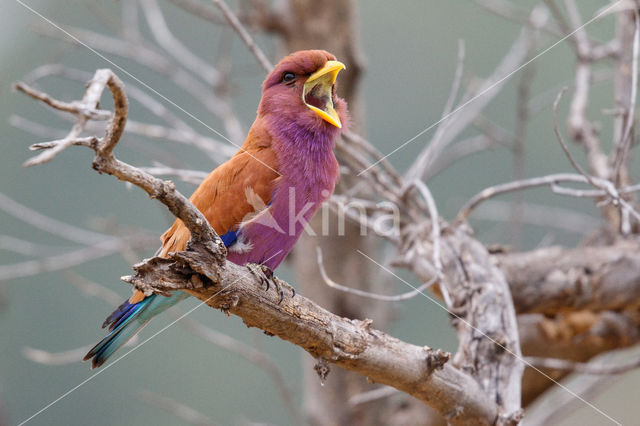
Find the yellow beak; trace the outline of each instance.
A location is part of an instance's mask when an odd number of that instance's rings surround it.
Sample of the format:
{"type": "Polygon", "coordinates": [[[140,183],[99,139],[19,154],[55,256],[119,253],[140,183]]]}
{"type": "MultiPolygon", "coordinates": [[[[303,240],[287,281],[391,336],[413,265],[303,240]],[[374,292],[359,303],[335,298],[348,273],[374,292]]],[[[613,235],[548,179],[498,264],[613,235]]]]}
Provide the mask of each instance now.
{"type": "Polygon", "coordinates": [[[322,68],[309,76],[303,87],[302,99],[306,106],[313,111],[324,120],[338,128],[342,127],[339,117],[334,108],[332,97],[332,87],[336,80],[338,73],[345,68],[344,64],[338,61],[328,61],[322,68]]]}

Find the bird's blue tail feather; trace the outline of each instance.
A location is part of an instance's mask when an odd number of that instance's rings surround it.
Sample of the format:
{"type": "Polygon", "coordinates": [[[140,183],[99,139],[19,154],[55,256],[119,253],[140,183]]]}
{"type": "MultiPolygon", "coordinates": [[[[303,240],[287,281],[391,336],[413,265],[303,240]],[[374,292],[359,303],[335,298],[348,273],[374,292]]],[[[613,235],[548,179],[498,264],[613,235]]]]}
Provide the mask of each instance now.
{"type": "Polygon", "coordinates": [[[176,291],[169,297],[159,296],[154,294],[135,304],[130,304],[127,300],[115,310],[105,321],[102,326],[104,328],[108,326],[109,334],[93,347],[85,356],[83,360],[87,360],[92,359],[92,368],[96,368],[104,364],[113,353],[122,346],[142,328],[152,318],[188,296],[187,294],[181,291],[176,291]]]}
{"type": "Polygon", "coordinates": [[[110,324],[108,335],[98,343],[85,355],[84,360],[92,359],[92,368],[96,368],[102,365],[114,352],[128,341],[150,318],[143,322],[137,321],[138,317],[142,310],[152,302],[156,295],[153,295],[135,304],[129,304],[127,300],[108,318],[103,325],[103,328],[110,324]]]}

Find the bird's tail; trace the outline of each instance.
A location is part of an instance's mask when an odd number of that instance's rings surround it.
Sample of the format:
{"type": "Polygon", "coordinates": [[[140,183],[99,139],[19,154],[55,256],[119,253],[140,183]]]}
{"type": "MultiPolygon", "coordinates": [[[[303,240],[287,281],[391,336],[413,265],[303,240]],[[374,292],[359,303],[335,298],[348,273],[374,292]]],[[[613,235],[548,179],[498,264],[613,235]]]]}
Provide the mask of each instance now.
{"type": "Polygon", "coordinates": [[[122,346],[139,331],[156,315],[188,296],[187,294],[181,291],[176,291],[169,297],[159,296],[155,294],[145,298],[140,302],[131,304],[128,300],[118,307],[105,321],[102,326],[104,328],[108,327],[109,334],[92,348],[83,359],[84,361],[92,359],[92,369],[99,367],[106,362],[109,357],[118,349],[122,346]]]}

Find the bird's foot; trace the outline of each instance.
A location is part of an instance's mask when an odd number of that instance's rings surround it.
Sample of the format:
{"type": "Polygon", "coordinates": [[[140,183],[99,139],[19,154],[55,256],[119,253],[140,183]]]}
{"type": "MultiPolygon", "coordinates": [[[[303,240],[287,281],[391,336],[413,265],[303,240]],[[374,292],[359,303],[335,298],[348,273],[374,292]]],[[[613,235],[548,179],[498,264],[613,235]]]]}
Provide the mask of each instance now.
{"type": "Polygon", "coordinates": [[[272,283],[277,293],[280,297],[278,304],[281,304],[284,299],[284,294],[283,287],[291,292],[292,297],[296,295],[295,289],[288,284],[278,279],[270,268],[264,265],[248,263],[247,267],[251,273],[261,281],[261,284],[265,284],[265,291],[270,290],[270,285],[272,283]]]}
{"type": "Polygon", "coordinates": [[[252,263],[247,263],[246,267],[254,276],[260,280],[261,284],[265,284],[265,291],[268,291],[270,288],[270,283],[274,282],[274,274],[271,269],[264,265],[252,263]]]}

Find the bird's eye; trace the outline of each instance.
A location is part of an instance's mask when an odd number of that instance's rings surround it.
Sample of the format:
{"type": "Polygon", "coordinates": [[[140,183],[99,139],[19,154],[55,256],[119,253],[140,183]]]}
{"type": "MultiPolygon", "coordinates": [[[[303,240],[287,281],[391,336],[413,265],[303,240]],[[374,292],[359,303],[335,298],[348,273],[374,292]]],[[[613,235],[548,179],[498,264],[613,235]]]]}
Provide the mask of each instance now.
{"type": "Polygon", "coordinates": [[[285,72],[282,76],[282,81],[286,83],[291,82],[294,80],[295,80],[296,76],[293,72],[285,72]]]}

